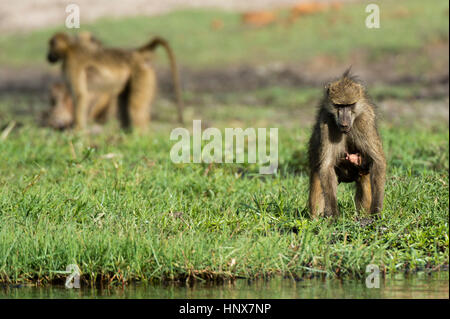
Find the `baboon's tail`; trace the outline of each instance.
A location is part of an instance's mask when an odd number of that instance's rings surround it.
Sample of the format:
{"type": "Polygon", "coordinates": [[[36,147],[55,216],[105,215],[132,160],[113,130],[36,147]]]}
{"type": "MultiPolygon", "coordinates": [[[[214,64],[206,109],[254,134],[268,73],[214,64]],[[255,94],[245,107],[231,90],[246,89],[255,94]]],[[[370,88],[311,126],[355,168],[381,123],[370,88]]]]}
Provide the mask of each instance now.
{"type": "Polygon", "coordinates": [[[164,47],[166,51],[170,61],[171,71],[173,82],[175,94],[177,102],[178,112],[178,121],[183,124],[183,109],[184,107],[182,98],[181,93],[180,83],[177,69],[175,57],[171,48],[166,40],[160,37],[156,37],[147,44],[139,49],[140,52],[148,51],[152,51],[156,49],[160,45],[164,47]]]}

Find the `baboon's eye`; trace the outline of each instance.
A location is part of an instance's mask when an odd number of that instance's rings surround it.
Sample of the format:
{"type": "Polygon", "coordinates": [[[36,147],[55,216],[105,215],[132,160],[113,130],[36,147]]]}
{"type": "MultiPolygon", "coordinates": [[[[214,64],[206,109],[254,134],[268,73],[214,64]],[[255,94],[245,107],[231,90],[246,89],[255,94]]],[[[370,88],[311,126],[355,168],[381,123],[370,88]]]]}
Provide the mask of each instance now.
{"type": "Polygon", "coordinates": [[[348,104],[337,104],[333,103],[333,106],[339,109],[348,108],[349,108],[353,111],[355,107],[356,103],[348,104]]]}

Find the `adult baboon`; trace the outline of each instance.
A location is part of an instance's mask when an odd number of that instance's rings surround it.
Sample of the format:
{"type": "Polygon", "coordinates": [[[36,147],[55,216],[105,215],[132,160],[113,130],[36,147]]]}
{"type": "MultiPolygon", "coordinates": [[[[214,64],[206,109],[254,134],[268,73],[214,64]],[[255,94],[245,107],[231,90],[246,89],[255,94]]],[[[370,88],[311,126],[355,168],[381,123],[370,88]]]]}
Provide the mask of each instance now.
{"type": "Polygon", "coordinates": [[[119,112],[123,126],[133,125],[144,129],[150,120],[150,109],[156,88],[156,78],[154,70],[150,63],[149,56],[160,44],[165,48],[169,57],[178,105],[178,120],[182,123],[182,103],[177,70],[174,55],[168,43],[160,37],[156,37],[146,45],[140,48],[132,50],[109,48],[88,49],[78,42],[72,40],[66,33],[57,33],[49,40],[49,51],[47,57],[50,63],[62,62],[62,70],[65,81],[70,90],[74,105],[74,123],[76,129],[84,129],[87,123],[89,111],[89,101],[91,96],[100,96],[106,94],[114,101],[119,100],[122,104],[118,107],[126,112],[119,112]]]}
{"type": "MultiPolygon", "coordinates": [[[[49,92],[50,96],[50,107],[43,115],[43,124],[58,129],[65,129],[71,127],[74,122],[74,110],[72,96],[66,84],[61,82],[51,84],[49,92]]],[[[117,103],[111,95],[103,93],[98,95],[90,94],[89,101],[88,119],[100,123],[104,122],[117,112],[117,103]]],[[[87,50],[98,50],[102,48],[102,43],[89,32],[84,31],[79,33],[74,37],[71,40],[82,46],[87,50]]]]}
{"type": "Polygon", "coordinates": [[[338,217],[337,186],[339,182],[356,182],[356,190],[355,201],[357,210],[363,209],[373,214],[380,213],[383,205],[386,165],[381,140],[376,127],[376,117],[373,104],[369,100],[363,86],[347,70],[342,77],[326,86],[326,91],[318,112],[317,119],[309,144],[310,183],[309,206],[312,218],[322,213],[326,216],[338,217]]]}

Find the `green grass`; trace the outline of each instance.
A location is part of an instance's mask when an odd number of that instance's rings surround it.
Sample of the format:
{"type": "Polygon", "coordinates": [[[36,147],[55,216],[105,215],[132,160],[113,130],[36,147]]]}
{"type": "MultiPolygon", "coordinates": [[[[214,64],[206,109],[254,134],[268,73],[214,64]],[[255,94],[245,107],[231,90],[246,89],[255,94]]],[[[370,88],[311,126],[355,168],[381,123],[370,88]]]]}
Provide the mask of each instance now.
{"type": "MultiPolygon", "coordinates": [[[[140,280],[154,281],[195,279],[214,280],[239,277],[252,278],[280,274],[296,277],[314,274],[343,277],[364,276],[366,264],[376,264],[387,272],[420,269],[434,269],[448,264],[449,172],[448,126],[410,127],[383,125],[381,131],[388,160],[388,173],[384,211],[380,219],[363,227],[355,210],[352,185],[339,185],[339,206],[343,215],[336,223],[310,219],[306,210],[308,187],[306,167],[306,144],[310,127],[300,128],[291,117],[291,125],[280,125],[271,117],[267,127],[279,127],[279,173],[275,176],[259,176],[256,164],[216,164],[209,169],[207,164],[173,164],[168,157],[173,143],[168,139],[172,125],[166,122],[154,122],[150,133],[143,137],[135,134],[118,133],[111,125],[102,136],[81,136],[38,128],[28,123],[13,132],[0,145],[0,282],[51,282],[65,276],[54,272],[64,270],[68,264],[79,264],[84,280],[92,283],[100,280],[112,283],[140,280]],[[169,212],[182,212],[181,218],[172,216],[169,212]]],[[[222,129],[234,122],[211,109],[202,119],[210,118],[212,124],[222,129]]],[[[244,115],[256,112],[249,107],[244,113],[242,127],[258,125],[259,120],[244,115]]],[[[223,106],[224,112],[233,108],[223,106]]]]}
{"type": "MultiPolygon", "coordinates": [[[[153,35],[157,34],[169,38],[181,63],[194,68],[241,63],[264,63],[276,61],[288,62],[303,61],[319,56],[330,56],[341,60],[357,50],[369,53],[369,59],[375,61],[384,58],[384,54],[389,53],[397,54],[402,52],[418,50],[430,42],[443,40],[448,42],[448,2],[443,0],[427,2],[425,6],[421,0],[399,1],[379,1],[381,17],[381,29],[367,29],[364,24],[367,16],[364,3],[344,5],[340,11],[319,13],[311,16],[302,17],[289,27],[282,22],[262,28],[249,28],[242,25],[239,14],[212,10],[181,11],[153,17],[137,17],[116,19],[105,18],[90,24],[83,24],[82,29],[90,30],[108,45],[116,46],[135,47],[145,43],[153,35]],[[218,18],[224,22],[224,28],[216,31],[211,29],[211,21],[218,18]]],[[[61,27],[43,29],[24,34],[7,34],[0,37],[0,64],[18,66],[39,64],[44,66],[48,39],[56,31],[66,30],[61,27]]],[[[420,60],[421,53],[416,58],[421,61],[414,64],[418,72],[425,70],[431,62],[426,60],[420,60]]],[[[287,18],[287,12],[282,10],[279,14],[280,20],[287,18]]],[[[406,68],[412,68],[410,62],[406,68]]]]}

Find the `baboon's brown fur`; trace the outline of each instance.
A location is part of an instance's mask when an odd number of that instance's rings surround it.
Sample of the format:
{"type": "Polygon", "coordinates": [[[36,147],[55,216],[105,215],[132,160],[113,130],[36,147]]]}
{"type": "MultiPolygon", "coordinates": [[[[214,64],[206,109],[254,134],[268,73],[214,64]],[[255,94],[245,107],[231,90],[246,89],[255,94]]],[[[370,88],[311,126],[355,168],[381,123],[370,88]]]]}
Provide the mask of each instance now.
{"type": "Polygon", "coordinates": [[[310,182],[309,205],[310,211],[313,218],[321,214],[335,217],[339,215],[337,199],[337,185],[341,182],[356,182],[356,188],[355,202],[357,210],[363,210],[377,215],[382,209],[384,194],[386,163],[381,141],[376,125],[376,118],[374,106],[369,100],[362,83],[361,85],[347,70],[341,78],[327,85],[325,94],[318,111],[317,120],[309,144],[310,182]]]}
{"type": "Polygon", "coordinates": [[[155,72],[150,62],[151,53],[160,45],[166,49],[170,61],[178,105],[178,120],[182,123],[182,104],[175,58],[171,49],[166,40],[156,37],[146,45],[138,49],[130,50],[111,48],[105,48],[100,45],[88,48],[79,41],[75,41],[65,33],[56,33],[49,42],[48,62],[55,63],[62,60],[62,70],[66,84],[70,90],[74,106],[74,125],[77,130],[86,128],[89,112],[89,104],[92,96],[108,96],[112,102],[119,101],[119,113],[123,126],[133,125],[133,127],[146,128],[150,120],[150,107],[155,94],[156,86],[156,77],[155,72]]]}

